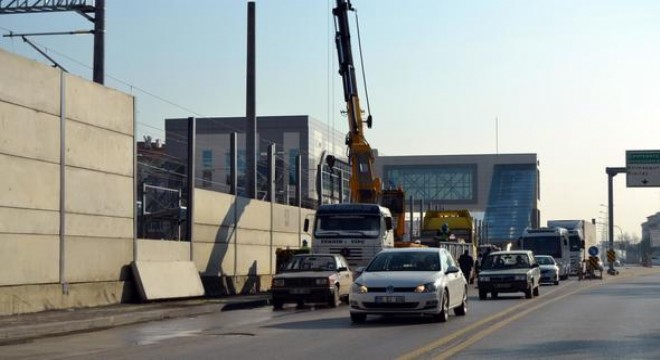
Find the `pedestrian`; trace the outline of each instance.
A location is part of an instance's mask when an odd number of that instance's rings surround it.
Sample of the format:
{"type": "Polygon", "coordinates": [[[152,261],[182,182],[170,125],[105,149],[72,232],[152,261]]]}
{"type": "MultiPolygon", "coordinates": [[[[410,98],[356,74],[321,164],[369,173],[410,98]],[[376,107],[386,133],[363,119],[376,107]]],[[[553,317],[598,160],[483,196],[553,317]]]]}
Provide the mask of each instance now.
{"type": "Polygon", "coordinates": [[[471,276],[472,269],[474,265],[474,259],[469,254],[469,250],[465,250],[463,254],[460,256],[458,260],[460,268],[464,275],[466,280],[471,284],[473,283],[473,279],[471,276]]]}

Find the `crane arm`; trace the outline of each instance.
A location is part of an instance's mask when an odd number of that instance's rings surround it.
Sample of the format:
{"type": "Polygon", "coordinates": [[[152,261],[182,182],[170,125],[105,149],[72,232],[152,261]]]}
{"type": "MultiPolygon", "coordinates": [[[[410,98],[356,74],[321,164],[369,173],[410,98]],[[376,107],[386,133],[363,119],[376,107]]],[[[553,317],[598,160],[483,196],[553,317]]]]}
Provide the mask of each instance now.
{"type": "MultiPolygon", "coordinates": [[[[378,203],[381,190],[381,180],[375,176],[373,168],[374,160],[372,150],[364,136],[364,122],[362,118],[352,53],[348,17],[348,11],[353,11],[352,5],[346,0],[337,0],[337,6],[333,10],[336,34],[335,39],[339,63],[339,73],[342,78],[344,95],[344,99],[347,105],[347,112],[349,131],[346,141],[352,173],[350,181],[351,191],[351,201],[357,203],[378,203]]],[[[370,115],[366,122],[371,123],[370,115]]]]}

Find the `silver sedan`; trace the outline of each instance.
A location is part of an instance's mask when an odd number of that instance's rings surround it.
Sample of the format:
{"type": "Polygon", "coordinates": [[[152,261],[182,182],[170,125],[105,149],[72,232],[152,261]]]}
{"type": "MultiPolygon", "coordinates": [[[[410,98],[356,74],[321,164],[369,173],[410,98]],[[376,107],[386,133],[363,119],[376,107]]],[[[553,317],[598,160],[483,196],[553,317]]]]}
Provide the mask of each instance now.
{"type": "Polygon", "coordinates": [[[350,313],[351,319],[354,323],[364,322],[369,314],[384,315],[394,314],[413,315],[429,315],[439,322],[446,322],[451,308],[456,315],[465,315],[467,311],[467,283],[451,254],[443,248],[394,248],[384,250],[375,256],[354,283],[349,294],[350,313]]]}

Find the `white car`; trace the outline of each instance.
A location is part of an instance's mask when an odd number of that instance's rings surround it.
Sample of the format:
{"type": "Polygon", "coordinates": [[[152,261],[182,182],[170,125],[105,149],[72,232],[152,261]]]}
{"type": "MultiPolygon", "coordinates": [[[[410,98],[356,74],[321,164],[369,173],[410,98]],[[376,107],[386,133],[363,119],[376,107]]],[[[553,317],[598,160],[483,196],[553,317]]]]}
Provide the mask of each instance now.
{"type": "Polygon", "coordinates": [[[379,315],[400,314],[407,315],[431,315],[436,321],[443,322],[448,320],[449,310],[453,309],[456,315],[465,315],[468,309],[467,290],[467,283],[451,254],[443,248],[392,248],[383,250],[374,257],[353,284],[349,294],[350,316],[353,323],[363,323],[370,314],[379,315]]]}
{"type": "Polygon", "coordinates": [[[553,257],[548,255],[537,255],[533,257],[539,265],[541,274],[540,281],[542,283],[552,283],[555,285],[559,285],[560,275],[559,267],[553,257]]]}

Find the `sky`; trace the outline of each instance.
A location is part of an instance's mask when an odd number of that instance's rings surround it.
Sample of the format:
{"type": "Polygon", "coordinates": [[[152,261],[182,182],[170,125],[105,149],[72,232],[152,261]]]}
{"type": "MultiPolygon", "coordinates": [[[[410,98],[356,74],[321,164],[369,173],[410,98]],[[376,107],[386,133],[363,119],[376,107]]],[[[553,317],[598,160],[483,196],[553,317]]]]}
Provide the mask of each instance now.
{"type": "MultiPolygon", "coordinates": [[[[540,162],[542,223],[549,219],[593,219],[606,222],[608,196],[606,167],[625,167],[625,150],[660,150],[660,2],[651,0],[544,0],[458,1],[436,0],[352,0],[357,11],[373,128],[366,131],[367,141],[383,155],[420,155],[537,153],[540,162]]],[[[164,0],[106,0],[106,85],[137,97],[138,135],[164,140],[164,118],[193,116],[245,116],[246,0],[199,0],[192,2],[164,0]]],[[[347,132],[347,122],[339,112],[345,108],[337,65],[331,0],[256,0],[256,73],[257,115],[309,115],[327,124],[329,129],[347,132]]],[[[614,236],[618,239],[621,233],[641,237],[641,223],[660,210],[660,188],[627,188],[625,174],[614,177],[614,236]]],[[[93,37],[89,35],[29,37],[71,73],[92,79],[93,37]]],[[[91,30],[92,24],[76,13],[0,15],[0,34],[91,30]]],[[[0,48],[47,64],[47,60],[19,38],[1,37],[0,48]]],[[[356,19],[351,15],[351,28],[355,61],[360,71],[356,19]]],[[[366,107],[364,81],[358,71],[361,104],[366,107]]]]}

